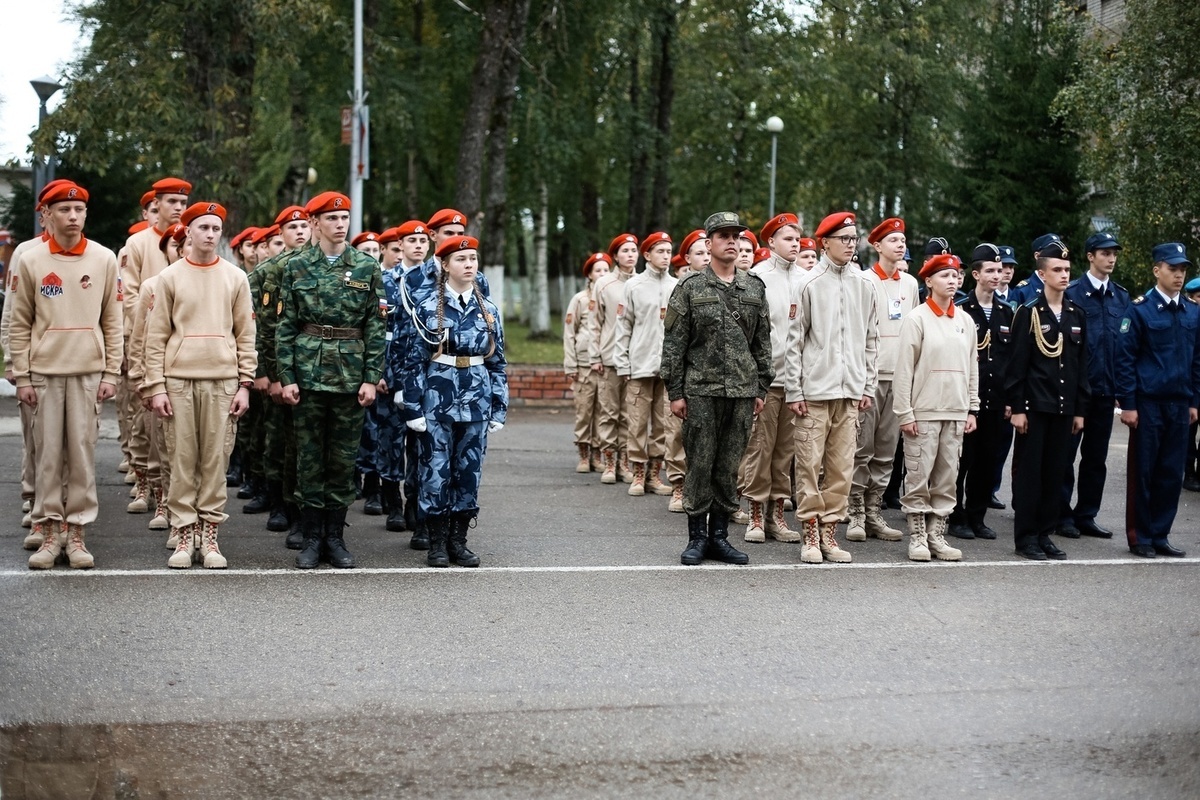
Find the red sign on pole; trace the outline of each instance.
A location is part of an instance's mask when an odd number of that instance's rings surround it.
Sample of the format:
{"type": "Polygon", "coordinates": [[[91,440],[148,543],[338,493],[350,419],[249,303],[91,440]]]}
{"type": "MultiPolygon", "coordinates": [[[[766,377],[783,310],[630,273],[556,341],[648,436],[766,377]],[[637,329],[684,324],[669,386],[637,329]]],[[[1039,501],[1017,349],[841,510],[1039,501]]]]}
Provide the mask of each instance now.
{"type": "Polygon", "coordinates": [[[341,109],[341,145],[347,145],[351,144],[353,131],[353,107],[344,105],[341,109]]]}

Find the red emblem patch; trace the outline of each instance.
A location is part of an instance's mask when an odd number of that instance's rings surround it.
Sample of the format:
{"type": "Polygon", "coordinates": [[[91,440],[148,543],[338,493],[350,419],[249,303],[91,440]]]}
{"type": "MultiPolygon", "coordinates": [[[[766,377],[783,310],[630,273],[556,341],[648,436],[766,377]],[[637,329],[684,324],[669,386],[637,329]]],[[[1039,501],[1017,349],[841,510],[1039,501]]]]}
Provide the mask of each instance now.
{"type": "Polygon", "coordinates": [[[616,315],[618,317],[622,317],[625,308],[623,304],[618,304],[616,315]]]}
{"type": "Polygon", "coordinates": [[[565,324],[569,325],[573,323],[573,314],[569,313],[566,316],[565,320],[565,324]]]}
{"type": "Polygon", "coordinates": [[[664,320],[665,318],[666,307],[661,307],[660,310],[660,320],[664,320]]]}
{"type": "Polygon", "coordinates": [[[62,281],[56,274],[52,272],[43,279],[40,290],[42,295],[48,298],[61,296],[63,292],[62,281]]]}
{"type": "Polygon", "coordinates": [[[789,319],[795,319],[797,312],[797,304],[791,304],[789,310],[789,319]]]}

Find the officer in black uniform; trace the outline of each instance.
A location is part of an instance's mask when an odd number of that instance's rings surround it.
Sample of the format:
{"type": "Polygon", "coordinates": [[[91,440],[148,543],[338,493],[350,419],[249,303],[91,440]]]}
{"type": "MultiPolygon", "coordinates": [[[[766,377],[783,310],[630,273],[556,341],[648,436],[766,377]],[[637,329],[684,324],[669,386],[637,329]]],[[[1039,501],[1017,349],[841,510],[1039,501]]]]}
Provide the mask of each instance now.
{"type": "Polygon", "coordinates": [[[1017,554],[1033,560],[1064,559],[1067,555],[1049,539],[1059,522],[1063,473],[1067,466],[1071,437],[1082,430],[1090,393],[1087,375],[1086,316],[1064,293],[1070,281],[1069,251],[1057,234],[1046,234],[1033,242],[1041,292],[1016,310],[1013,325],[1012,356],[1006,369],[1005,398],[1012,411],[1011,423],[1016,432],[1013,474],[1014,535],[1017,554]]]}
{"type": "Polygon", "coordinates": [[[1121,246],[1110,232],[1090,235],[1085,243],[1088,272],[1071,283],[1065,294],[1087,317],[1088,378],[1091,391],[1090,401],[1083,414],[1085,420],[1084,431],[1072,439],[1068,466],[1064,476],[1062,507],[1058,534],[1070,538],[1078,538],[1080,534],[1111,539],[1112,532],[1096,523],[1095,518],[1100,509],[1106,478],[1106,463],[1113,424],[1116,393],[1115,358],[1118,330],[1130,304],[1130,297],[1125,289],[1111,280],[1121,246]],[[1078,468],[1078,498],[1073,510],[1070,501],[1076,484],[1074,466],[1077,452],[1081,455],[1078,468]]]}
{"type": "MultiPolygon", "coordinates": [[[[994,294],[995,297],[1007,303],[1015,309],[1017,306],[1015,289],[1011,282],[1018,264],[1014,247],[1010,245],[997,245],[1000,252],[1000,260],[1002,267],[1002,274],[1000,286],[994,294]]],[[[992,493],[988,504],[990,509],[1004,510],[1007,506],[997,497],[1002,484],[1004,468],[1011,450],[1014,433],[1010,424],[1002,433],[998,442],[998,452],[996,456],[992,493]]]]}

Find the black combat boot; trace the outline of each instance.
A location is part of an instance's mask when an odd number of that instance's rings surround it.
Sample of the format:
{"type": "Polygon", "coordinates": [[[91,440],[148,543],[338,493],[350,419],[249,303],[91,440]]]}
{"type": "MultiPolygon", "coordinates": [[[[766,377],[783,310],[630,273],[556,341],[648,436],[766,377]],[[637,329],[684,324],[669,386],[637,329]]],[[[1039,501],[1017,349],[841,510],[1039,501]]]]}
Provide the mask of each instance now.
{"type": "Polygon", "coordinates": [[[244,471],[242,472],[242,482],[236,495],[237,499],[248,500],[256,496],[257,492],[257,483],[254,477],[244,471]]]}
{"type": "Polygon", "coordinates": [[[680,560],[682,565],[698,565],[704,560],[708,534],[706,517],[704,514],[688,516],[688,545],[681,555],[680,560]]]}
{"type": "MultiPolygon", "coordinates": [[[[410,549],[417,550],[429,550],[431,538],[428,529],[429,524],[428,519],[424,519],[416,518],[412,528],[413,533],[410,542],[410,549]]],[[[409,508],[412,508],[411,503],[409,508]]]]}
{"type": "Polygon", "coordinates": [[[285,541],[285,546],[291,550],[300,550],[303,546],[304,539],[302,526],[300,520],[299,508],[295,504],[287,503],[285,507],[290,524],[285,541]]]}
{"type": "Polygon", "coordinates": [[[371,516],[378,516],[383,514],[383,506],[380,491],[380,478],[377,472],[369,472],[364,475],[363,486],[364,505],[363,510],[364,514],[371,516]]]}
{"type": "MultiPolygon", "coordinates": [[[[418,505],[416,493],[410,494],[404,491],[404,518],[406,529],[416,532],[418,523],[417,512],[418,505]]],[[[424,549],[415,547],[412,549],[424,549]]]]}
{"type": "Polygon", "coordinates": [[[479,557],[467,548],[467,538],[472,516],[469,512],[460,512],[449,516],[449,523],[450,527],[447,550],[449,560],[461,567],[478,567],[480,563],[479,557]]]}
{"type": "Polygon", "coordinates": [[[242,462],[240,448],[235,445],[230,456],[226,477],[226,487],[240,486],[242,479],[242,462]]]}
{"type": "Polygon", "coordinates": [[[346,523],[347,509],[343,508],[331,510],[326,509],[324,513],[324,523],[325,539],[324,543],[325,553],[328,561],[333,567],[343,569],[353,568],[355,564],[352,554],[346,549],[343,537],[343,533],[346,523]]]}
{"type": "Polygon", "coordinates": [[[266,482],[259,477],[256,476],[251,478],[254,493],[250,499],[243,507],[243,513],[252,514],[264,513],[270,510],[271,505],[266,482]]]}
{"type": "Polygon", "coordinates": [[[983,515],[970,515],[968,519],[968,524],[974,535],[978,539],[993,540],[997,538],[996,532],[985,524],[983,515]]]}
{"type": "Polygon", "coordinates": [[[387,531],[400,532],[407,530],[406,521],[407,512],[404,506],[399,483],[394,481],[382,480],[381,485],[384,502],[387,512],[385,527],[387,531]]]}
{"type": "Polygon", "coordinates": [[[728,564],[745,565],[749,563],[748,555],[736,549],[728,543],[728,513],[712,507],[708,515],[708,543],[707,556],[714,560],[721,561],[728,564]]]}
{"type": "Polygon", "coordinates": [[[430,516],[424,520],[424,527],[428,537],[428,552],[426,558],[427,565],[431,567],[444,568],[448,567],[450,563],[447,548],[450,521],[448,517],[430,516]]]}
{"type": "Polygon", "coordinates": [[[296,566],[300,569],[315,569],[320,561],[324,531],[323,509],[309,507],[302,507],[299,512],[299,524],[303,539],[301,551],[296,558],[296,566]]]}
{"type": "Polygon", "coordinates": [[[277,481],[269,481],[267,492],[270,508],[270,513],[266,524],[267,530],[274,532],[288,531],[290,523],[284,501],[282,483],[277,481]]]}

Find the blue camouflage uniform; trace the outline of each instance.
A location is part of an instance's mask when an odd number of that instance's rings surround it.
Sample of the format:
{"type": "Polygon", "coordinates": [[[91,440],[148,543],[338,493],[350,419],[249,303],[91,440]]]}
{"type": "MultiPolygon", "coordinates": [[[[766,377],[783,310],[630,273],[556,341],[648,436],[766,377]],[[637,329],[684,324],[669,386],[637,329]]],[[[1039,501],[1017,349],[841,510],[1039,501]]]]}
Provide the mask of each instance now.
{"type": "MultiPolygon", "coordinates": [[[[405,435],[406,429],[401,409],[393,403],[391,395],[401,390],[400,376],[390,374],[390,370],[385,369],[384,379],[388,386],[388,394],[383,396],[369,408],[367,414],[368,426],[364,426],[364,440],[367,435],[367,427],[371,427],[374,438],[370,461],[359,467],[364,471],[377,472],[382,480],[398,482],[404,481],[405,461],[405,435]]],[[[402,267],[382,270],[382,283],[387,307],[386,338],[389,350],[395,338],[397,317],[401,313],[398,282],[403,274],[402,267]]]]}
{"type": "Polygon", "coordinates": [[[438,347],[415,335],[411,346],[406,349],[403,363],[405,409],[410,419],[424,417],[428,426],[420,436],[422,457],[419,467],[418,509],[424,518],[463,514],[473,518],[478,513],[478,494],[489,422],[505,423],[508,404],[508,392],[503,331],[498,308],[478,292],[468,295],[465,306],[460,297],[447,288],[442,299],[442,320],[439,326],[439,296],[436,290],[422,292],[412,320],[425,331],[443,331],[438,347]]]}
{"type": "MultiPolygon", "coordinates": [[[[1138,411],[1137,427],[1130,431],[1130,464],[1128,470],[1132,501],[1127,508],[1127,526],[1130,546],[1165,546],[1175,517],[1182,487],[1189,423],[1189,408],[1200,407],[1200,306],[1181,295],[1174,302],[1154,288],[1133,301],[1121,323],[1117,343],[1116,374],[1117,398],[1122,411],[1138,411]]],[[[1182,245],[1170,244],[1180,252],[1186,258],[1182,245]]],[[[1154,250],[1156,263],[1159,259],[1161,245],[1154,250]]]]}

